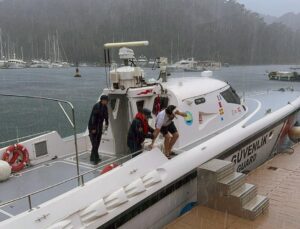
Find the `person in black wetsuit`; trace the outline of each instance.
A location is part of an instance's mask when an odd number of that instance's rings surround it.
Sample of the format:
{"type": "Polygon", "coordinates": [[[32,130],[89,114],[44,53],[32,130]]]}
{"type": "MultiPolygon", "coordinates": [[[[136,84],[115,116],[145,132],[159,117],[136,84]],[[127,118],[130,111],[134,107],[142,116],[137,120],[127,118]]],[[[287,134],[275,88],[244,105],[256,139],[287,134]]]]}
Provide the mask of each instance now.
{"type": "Polygon", "coordinates": [[[134,153],[141,150],[142,148],[142,144],[144,141],[143,127],[141,121],[135,118],[132,122],[128,132],[127,141],[127,146],[129,147],[130,153],[134,153]]]}
{"type": "Polygon", "coordinates": [[[108,101],[108,96],[106,95],[102,95],[99,102],[95,104],[92,110],[89,121],[88,126],[89,131],[89,135],[92,146],[90,161],[94,163],[94,164],[98,164],[101,160],[99,157],[98,151],[100,144],[102,135],[103,125],[104,120],[105,122],[105,129],[107,130],[109,122],[108,121],[108,111],[107,107],[108,101]]]}

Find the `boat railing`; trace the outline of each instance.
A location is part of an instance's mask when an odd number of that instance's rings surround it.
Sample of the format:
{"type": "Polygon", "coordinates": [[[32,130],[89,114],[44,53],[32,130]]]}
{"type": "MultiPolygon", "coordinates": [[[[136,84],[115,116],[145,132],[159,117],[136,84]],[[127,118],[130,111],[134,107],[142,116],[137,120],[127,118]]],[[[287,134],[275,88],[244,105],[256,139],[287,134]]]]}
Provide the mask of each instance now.
{"type": "Polygon", "coordinates": [[[77,143],[76,123],[75,114],[75,110],[73,105],[70,101],[59,99],[47,97],[37,96],[22,95],[12,94],[6,94],[0,93],[0,96],[3,97],[10,97],[15,98],[30,99],[37,100],[48,101],[57,102],[63,113],[67,119],[72,128],[73,132],[74,140],[75,151],[76,161],[76,168],[78,179],[78,186],[80,186],[81,185],[80,180],[80,176],[79,178],[80,173],[79,166],[79,155],[77,143]],[[64,105],[69,107],[71,110],[71,115],[69,115],[64,106],[64,105]]]}
{"type": "MultiPolygon", "coordinates": [[[[92,173],[97,172],[99,177],[102,174],[100,173],[107,165],[111,164],[115,164],[118,166],[122,166],[122,164],[131,159],[135,156],[141,153],[144,150],[140,150],[140,151],[135,152],[116,159],[107,163],[101,165],[96,168],[90,170],[82,173],[78,175],[64,180],[55,184],[38,190],[25,195],[11,200],[0,203],[0,208],[4,207],[11,204],[21,200],[27,199],[28,205],[27,211],[31,211],[35,208],[34,207],[32,203],[32,197],[38,194],[49,190],[67,183],[75,180],[79,180],[80,182],[80,186],[85,186],[86,183],[84,177],[85,176],[92,173]]],[[[78,186],[77,186],[73,188],[80,187],[78,186]]]]}
{"type": "Polygon", "coordinates": [[[19,143],[21,141],[28,140],[28,139],[36,137],[42,135],[50,133],[50,131],[44,131],[42,132],[36,133],[28,135],[21,137],[17,137],[17,138],[4,141],[0,142],[0,146],[9,144],[10,142],[10,144],[13,143],[19,143]]]}

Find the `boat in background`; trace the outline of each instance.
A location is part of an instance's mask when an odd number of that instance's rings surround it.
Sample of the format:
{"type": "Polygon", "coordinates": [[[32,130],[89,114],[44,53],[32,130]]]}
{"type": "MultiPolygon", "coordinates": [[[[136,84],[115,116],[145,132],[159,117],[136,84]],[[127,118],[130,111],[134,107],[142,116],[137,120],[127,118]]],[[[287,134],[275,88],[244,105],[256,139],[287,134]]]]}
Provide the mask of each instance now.
{"type": "Polygon", "coordinates": [[[195,58],[190,58],[186,59],[183,59],[173,64],[167,66],[167,71],[171,72],[174,71],[184,71],[184,69],[192,69],[197,63],[198,62],[193,59],[195,58]]]}
{"type": "Polygon", "coordinates": [[[269,79],[271,80],[288,81],[300,81],[300,76],[297,72],[281,71],[273,71],[268,74],[269,79]]]}
{"type": "Polygon", "coordinates": [[[154,66],[156,62],[155,59],[150,58],[148,62],[148,64],[150,67],[154,66]]]}
{"type": "Polygon", "coordinates": [[[26,62],[22,60],[24,59],[17,59],[15,54],[14,54],[12,59],[8,59],[6,63],[6,68],[9,69],[22,69],[26,67],[26,62]]]}
{"type": "Polygon", "coordinates": [[[293,66],[295,67],[290,67],[291,70],[299,70],[300,68],[300,66],[293,66]]]}
{"type": "Polygon", "coordinates": [[[174,64],[170,65],[169,64],[167,68],[170,72],[174,71],[178,71],[195,72],[210,71],[214,71],[220,69],[222,65],[221,62],[213,61],[198,61],[193,58],[189,58],[187,59],[183,59],[179,61],[174,64]]]}
{"type": "Polygon", "coordinates": [[[138,65],[139,63],[139,66],[146,66],[148,62],[148,60],[146,56],[143,55],[139,56],[139,58],[137,60],[138,65]]]}
{"type": "Polygon", "coordinates": [[[222,63],[217,61],[212,61],[208,60],[206,61],[197,61],[197,66],[198,66],[203,69],[206,70],[208,70],[213,71],[218,70],[222,67],[222,63]]]}
{"type": "Polygon", "coordinates": [[[30,65],[28,66],[31,68],[49,68],[51,63],[50,62],[50,61],[45,60],[41,59],[39,60],[32,60],[30,65]]]}
{"type": "Polygon", "coordinates": [[[67,60],[66,54],[62,45],[61,43],[60,45],[58,31],[56,31],[56,34],[51,38],[52,37],[48,37],[48,46],[52,48],[49,48],[49,58],[51,61],[49,68],[67,68],[71,67],[71,65],[68,61],[64,61],[67,60]]]}

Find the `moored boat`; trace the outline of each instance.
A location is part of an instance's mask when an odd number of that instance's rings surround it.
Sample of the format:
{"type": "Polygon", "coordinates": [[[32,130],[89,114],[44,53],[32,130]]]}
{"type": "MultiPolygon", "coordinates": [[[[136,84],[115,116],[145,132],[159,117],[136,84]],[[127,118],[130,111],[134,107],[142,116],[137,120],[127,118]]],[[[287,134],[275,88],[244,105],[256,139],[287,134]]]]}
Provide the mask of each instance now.
{"type": "Polygon", "coordinates": [[[270,72],[268,75],[269,79],[271,80],[288,81],[300,81],[300,77],[298,73],[296,72],[280,71],[273,71],[275,72],[270,72]]]}
{"type": "Polygon", "coordinates": [[[26,67],[26,62],[20,59],[12,58],[14,59],[8,59],[6,63],[5,62],[6,68],[11,69],[22,69],[26,67]]]}
{"type": "Polygon", "coordinates": [[[32,60],[30,66],[28,67],[33,68],[49,68],[50,64],[50,61],[39,59],[41,60],[32,60]]]}

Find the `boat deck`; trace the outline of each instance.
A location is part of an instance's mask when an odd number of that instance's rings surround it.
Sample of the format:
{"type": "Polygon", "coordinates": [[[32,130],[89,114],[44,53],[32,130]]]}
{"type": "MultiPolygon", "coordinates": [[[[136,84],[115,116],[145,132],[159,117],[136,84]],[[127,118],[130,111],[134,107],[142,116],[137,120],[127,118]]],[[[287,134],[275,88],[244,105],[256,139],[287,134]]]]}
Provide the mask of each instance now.
{"type": "MultiPolygon", "coordinates": [[[[33,166],[12,175],[9,180],[0,183],[0,204],[10,200],[25,196],[31,193],[57,184],[77,176],[76,163],[75,156],[70,156],[61,159],[57,159],[41,164],[33,166]]],[[[83,176],[84,182],[86,182],[98,176],[102,167],[116,158],[105,154],[100,154],[102,161],[96,166],[90,163],[89,158],[91,152],[84,152],[79,155],[79,162],[80,174],[87,173],[83,176]]],[[[32,207],[37,206],[78,186],[78,179],[73,179],[56,187],[51,188],[36,194],[31,197],[32,207]]],[[[2,221],[28,210],[29,206],[28,199],[25,198],[0,208],[0,221],[2,221]]]]}
{"type": "Polygon", "coordinates": [[[269,112],[274,112],[291,102],[295,100],[300,96],[300,92],[298,91],[271,91],[267,93],[254,95],[247,97],[246,102],[246,104],[250,112],[253,111],[257,110],[257,111],[254,116],[253,116],[244,124],[247,126],[257,121],[262,118],[269,112]]]}
{"type": "Polygon", "coordinates": [[[192,209],[191,211],[180,217],[165,227],[165,229],[202,229],[215,229],[219,228],[236,229],[241,228],[245,229],[262,228],[271,228],[275,229],[279,228],[292,229],[300,228],[300,151],[300,146],[299,144],[293,147],[293,152],[290,150],[275,157],[247,175],[246,180],[247,183],[255,184],[257,186],[259,194],[267,196],[270,200],[269,210],[259,217],[254,221],[246,220],[230,214],[225,213],[202,206],[198,206],[192,209]]]}

